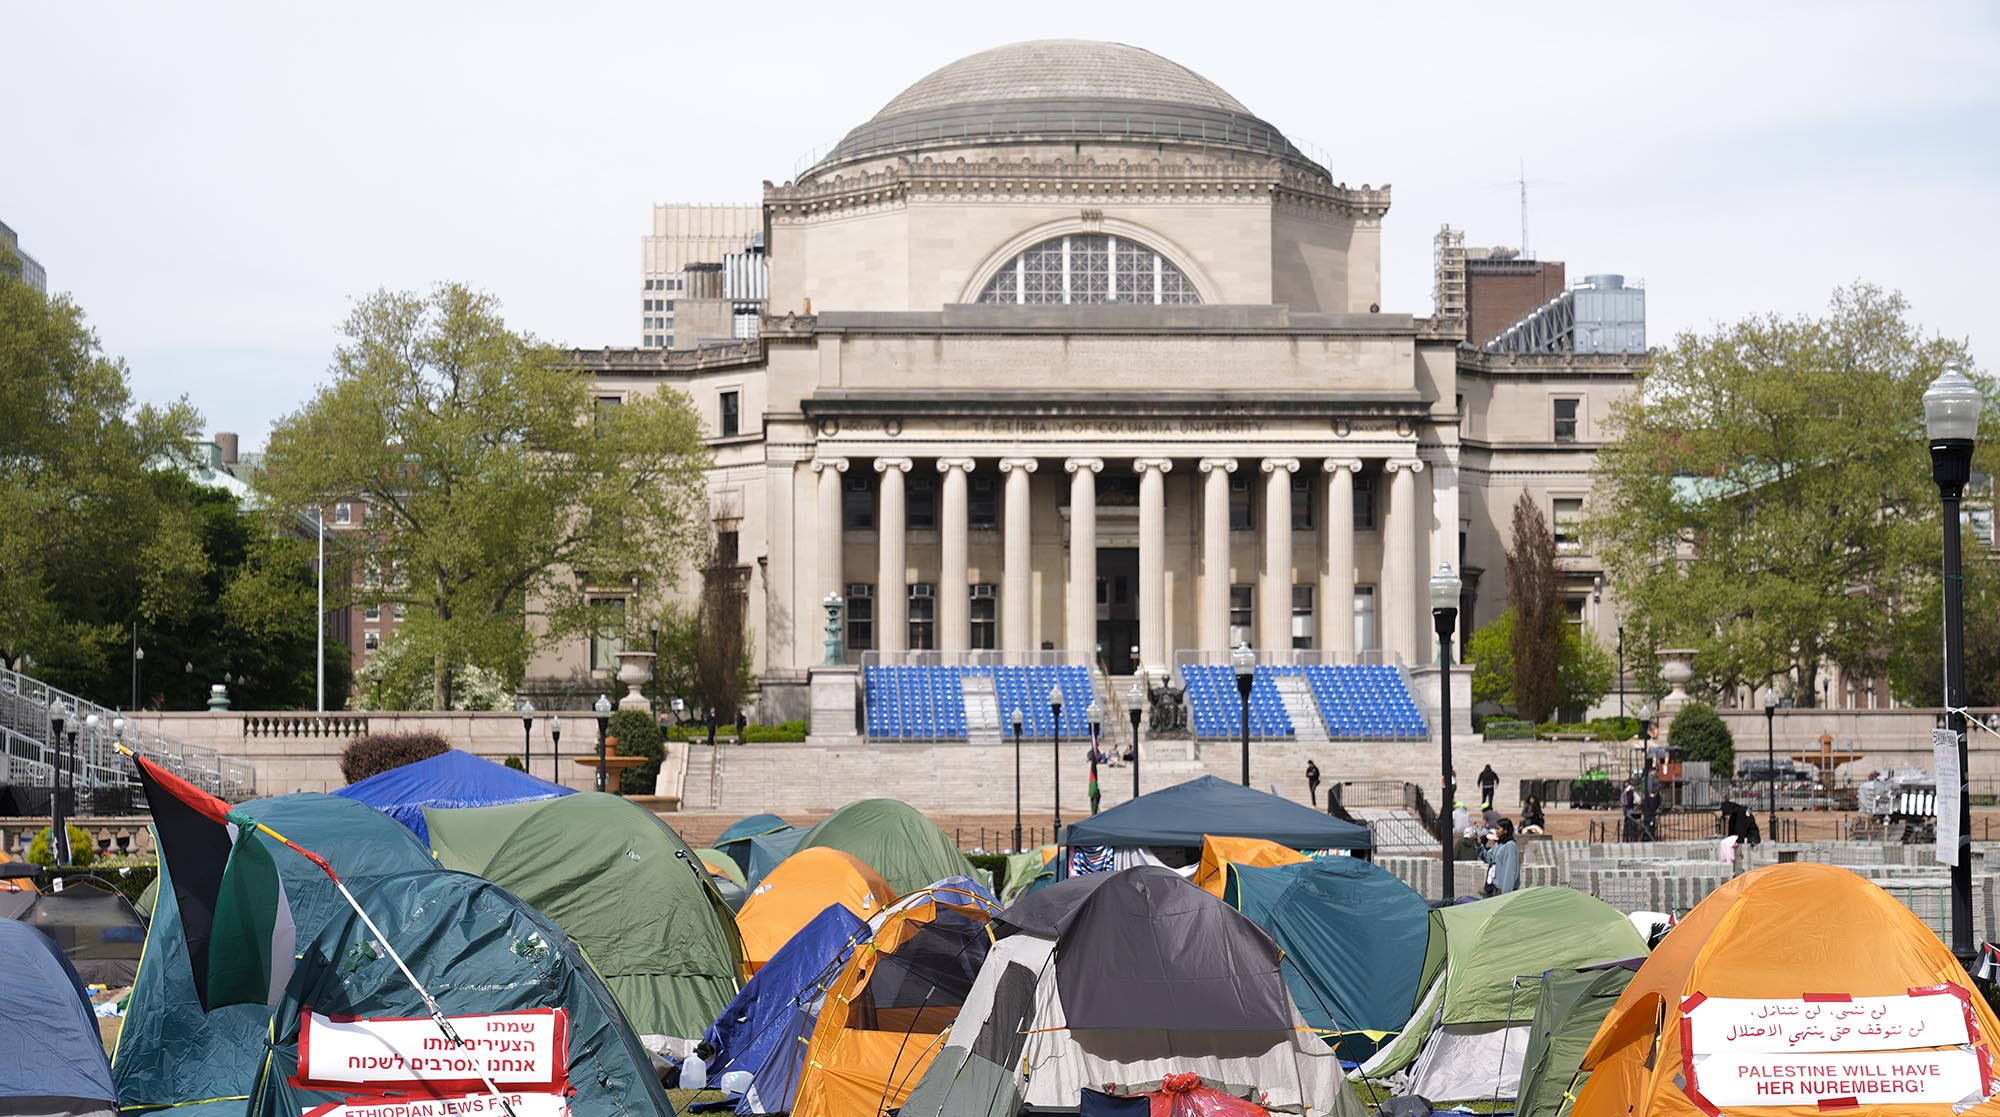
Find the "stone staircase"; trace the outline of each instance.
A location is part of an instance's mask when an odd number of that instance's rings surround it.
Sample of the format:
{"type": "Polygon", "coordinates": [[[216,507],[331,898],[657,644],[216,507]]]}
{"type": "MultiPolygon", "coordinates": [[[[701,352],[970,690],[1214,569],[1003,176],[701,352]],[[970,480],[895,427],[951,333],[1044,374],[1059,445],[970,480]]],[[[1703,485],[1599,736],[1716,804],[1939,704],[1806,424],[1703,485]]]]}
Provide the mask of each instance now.
{"type": "Polygon", "coordinates": [[[1273,680],[1277,685],[1277,691],[1291,721],[1296,743],[1301,746],[1329,744],[1329,739],[1316,702],[1305,679],[1298,675],[1280,675],[1273,680]]]}
{"type": "Polygon", "coordinates": [[[1002,722],[994,680],[990,675],[966,675],[961,681],[965,723],[970,745],[1002,745],[1005,735],[1001,728],[1002,722]]]}

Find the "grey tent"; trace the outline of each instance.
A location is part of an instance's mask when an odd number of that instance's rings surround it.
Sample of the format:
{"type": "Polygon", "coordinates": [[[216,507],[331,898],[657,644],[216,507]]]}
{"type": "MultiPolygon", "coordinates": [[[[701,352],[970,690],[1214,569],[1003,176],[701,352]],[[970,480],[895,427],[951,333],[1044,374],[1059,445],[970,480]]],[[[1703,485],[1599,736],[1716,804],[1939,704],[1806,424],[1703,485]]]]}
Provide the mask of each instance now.
{"type": "Polygon", "coordinates": [[[1366,826],[1342,820],[1282,798],[1207,775],[1140,797],[1063,828],[1060,843],[1067,846],[1138,847],[1181,847],[1199,850],[1206,835],[1264,839],[1297,850],[1372,851],[1372,837],[1366,826]]]}
{"type": "Polygon", "coordinates": [[[100,880],[70,876],[63,878],[61,891],[0,893],[0,917],[12,918],[33,926],[58,945],[86,984],[102,984],[115,987],[133,984],[147,934],[147,922],[124,896],[100,880]]]}

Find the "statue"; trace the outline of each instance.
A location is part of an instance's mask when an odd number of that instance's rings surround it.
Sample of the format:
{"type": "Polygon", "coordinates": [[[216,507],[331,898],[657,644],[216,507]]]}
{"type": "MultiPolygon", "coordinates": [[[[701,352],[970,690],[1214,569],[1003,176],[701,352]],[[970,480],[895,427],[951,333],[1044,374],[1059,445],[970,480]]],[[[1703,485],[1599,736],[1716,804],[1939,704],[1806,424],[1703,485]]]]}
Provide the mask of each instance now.
{"type": "Polygon", "coordinates": [[[1154,735],[1186,731],[1188,723],[1188,715],[1184,700],[1184,689],[1163,684],[1150,689],[1150,706],[1149,729],[1154,735]]]}

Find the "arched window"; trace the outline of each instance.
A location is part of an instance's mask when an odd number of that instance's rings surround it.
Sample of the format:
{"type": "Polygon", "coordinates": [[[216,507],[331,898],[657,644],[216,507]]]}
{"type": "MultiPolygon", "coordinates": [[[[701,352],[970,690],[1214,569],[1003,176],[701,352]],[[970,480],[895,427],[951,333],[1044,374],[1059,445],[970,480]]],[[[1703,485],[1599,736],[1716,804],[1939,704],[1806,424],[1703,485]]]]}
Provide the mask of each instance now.
{"type": "Polygon", "coordinates": [[[982,303],[1031,304],[1141,303],[1160,304],[1198,304],[1201,300],[1193,285],[1177,267],[1143,244],[1112,235],[1074,234],[1052,238],[1028,248],[1002,268],[988,283],[977,300],[982,303]]]}

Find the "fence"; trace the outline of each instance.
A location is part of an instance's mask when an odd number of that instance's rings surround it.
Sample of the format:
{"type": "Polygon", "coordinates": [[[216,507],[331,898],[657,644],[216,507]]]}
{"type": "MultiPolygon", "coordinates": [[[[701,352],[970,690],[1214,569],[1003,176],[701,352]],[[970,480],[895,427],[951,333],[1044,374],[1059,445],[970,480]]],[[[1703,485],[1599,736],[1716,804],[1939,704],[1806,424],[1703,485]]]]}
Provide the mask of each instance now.
{"type": "MultiPolygon", "coordinates": [[[[116,750],[119,743],[144,754],[195,785],[233,802],[256,796],[255,766],[145,729],[136,721],[127,722],[120,711],[101,706],[17,672],[0,667],[0,720],[10,781],[17,773],[51,779],[59,767],[75,780],[76,808],[81,811],[131,810],[139,792],[130,768],[116,750]],[[53,741],[53,714],[60,709],[65,741],[53,741]]],[[[24,786],[47,786],[38,779],[24,786]]]]}

